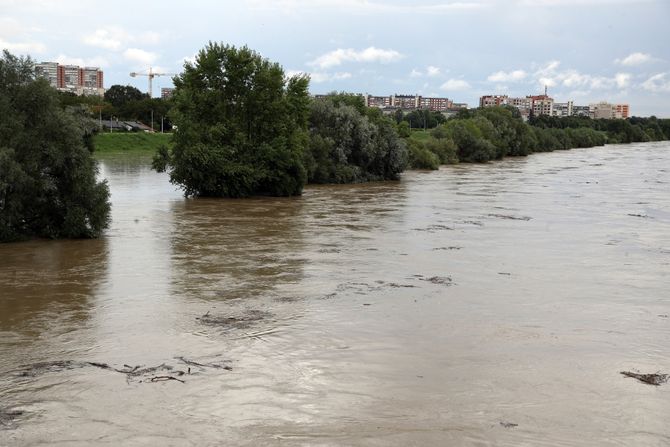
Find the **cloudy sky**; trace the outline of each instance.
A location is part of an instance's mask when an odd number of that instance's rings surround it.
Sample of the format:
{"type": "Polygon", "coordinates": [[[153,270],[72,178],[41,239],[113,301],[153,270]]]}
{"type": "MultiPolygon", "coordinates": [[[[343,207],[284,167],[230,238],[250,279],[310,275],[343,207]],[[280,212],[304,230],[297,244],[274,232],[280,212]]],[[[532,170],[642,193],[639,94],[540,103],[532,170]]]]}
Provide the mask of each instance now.
{"type": "MultiPolygon", "coordinates": [[[[185,59],[191,58],[209,41],[246,45],[284,66],[286,72],[310,72],[312,93],[341,90],[382,95],[395,93],[446,96],[456,101],[476,105],[481,94],[527,95],[541,92],[546,84],[556,101],[574,100],[577,105],[602,100],[630,103],[633,115],[670,117],[670,26],[670,0],[292,0],[146,1],[0,0],[0,46],[16,54],[28,54],[38,61],[55,61],[103,67],[106,87],[116,84],[132,84],[146,92],[146,78],[130,78],[128,72],[146,70],[150,66],[162,73],[179,73],[185,59]]],[[[168,75],[154,80],[154,95],[163,87],[172,86],[168,75]]]]}

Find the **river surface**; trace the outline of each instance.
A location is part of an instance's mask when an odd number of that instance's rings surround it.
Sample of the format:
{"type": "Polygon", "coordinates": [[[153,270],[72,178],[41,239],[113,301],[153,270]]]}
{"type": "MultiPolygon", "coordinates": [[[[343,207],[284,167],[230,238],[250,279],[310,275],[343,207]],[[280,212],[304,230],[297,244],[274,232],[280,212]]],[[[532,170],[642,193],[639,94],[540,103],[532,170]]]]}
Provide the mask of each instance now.
{"type": "Polygon", "coordinates": [[[302,198],[233,200],[185,200],[164,175],[150,171],[147,158],[101,157],[101,171],[112,191],[113,221],[105,236],[98,240],[40,241],[0,245],[0,446],[207,446],[211,445],[418,446],[456,445],[489,446],[670,446],[670,383],[655,387],[621,375],[619,371],[670,372],[670,149],[667,142],[603,147],[541,154],[482,165],[447,166],[432,172],[407,171],[400,182],[307,187],[302,198]]]}

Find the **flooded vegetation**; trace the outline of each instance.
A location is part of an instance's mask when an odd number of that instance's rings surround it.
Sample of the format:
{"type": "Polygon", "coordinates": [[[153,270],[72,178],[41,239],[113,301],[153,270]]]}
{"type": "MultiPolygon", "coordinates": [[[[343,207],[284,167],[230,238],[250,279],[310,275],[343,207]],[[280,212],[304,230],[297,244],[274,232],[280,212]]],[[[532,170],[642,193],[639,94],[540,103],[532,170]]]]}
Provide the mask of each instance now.
{"type": "Polygon", "coordinates": [[[152,172],[147,155],[130,159],[111,154],[101,159],[101,175],[109,181],[112,204],[112,225],[99,240],[34,241],[0,245],[0,445],[207,445],[223,442],[233,445],[664,445],[670,443],[668,423],[670,308],[670,147],[667,142],[611,146],[513,158],[489,164],[448,166],[433,172],[405,172],[400,182],[307,187],[300,198],[185,199],[163,174],[152,172]]]}

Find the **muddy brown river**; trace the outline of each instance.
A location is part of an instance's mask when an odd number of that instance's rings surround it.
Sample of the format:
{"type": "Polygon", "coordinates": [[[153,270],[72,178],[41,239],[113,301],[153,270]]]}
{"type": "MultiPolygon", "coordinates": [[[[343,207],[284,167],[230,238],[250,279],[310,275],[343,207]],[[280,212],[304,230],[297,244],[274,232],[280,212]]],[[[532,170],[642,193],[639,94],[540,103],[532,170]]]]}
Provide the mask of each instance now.
{"type": "Polygon", "coordinates": [[[670,146],[667,142],[614,146],[541,154],[482,165],[447,166],[435,172],[406,172],[400,182],[339,186],[309,186],[299,199],[187,200],[162,175],[149,170],[147,157],[101,156],[101,175],[108,179],[113,199],[113,224],[100,240],[40,241],[0,245],[0,446],[296,446],[494,446],[670,446],[670,384],[648,385],[619,372],[670,373],[670,146]]]}

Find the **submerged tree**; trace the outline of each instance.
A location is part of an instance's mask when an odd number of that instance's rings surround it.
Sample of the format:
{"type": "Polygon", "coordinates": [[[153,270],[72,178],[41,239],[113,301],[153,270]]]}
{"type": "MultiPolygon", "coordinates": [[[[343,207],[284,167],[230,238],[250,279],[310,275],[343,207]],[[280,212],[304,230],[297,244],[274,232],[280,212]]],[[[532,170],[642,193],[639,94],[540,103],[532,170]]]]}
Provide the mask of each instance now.
{"type": "Polygon", "coordinates": [[[32,61],[28,58],[18,58],[5,50],[0,58],[0,163],[0,241],[10,241],[33,237],[62,238],[97,237],[108,224],[110,208],[107,183],[96,181],[97,166],[85,144],[85,126],[80,122],[82,118],[61,109],[56,92],[44,79],[34,79],[32,61]]]}
{"type": "Polygon", "coordinates": [[[342,93],[313,101],[310,108],[309,122],[310,128],[310,144],[305,156],[305,164],[307,168],[309,181],[313,183],[346,183],[385,180],[396,180],[407,164],[407,149],[405,143],[399,138],[394,121],[382,116],[378,109],[361,107],[342,101],[342,93]]]}
{"type": "Polygon", "coordinates": [[[300,194],[306,181],[306,172],[302,163],[303,151],[307,143],[308,91],[309,78],[305,76],[286,77],[280,65],[269,61],[247,47],[238,48],[211,42],[198,55],[194,63],[186,63],[182,74],[175,78],[174,106],[171,118],[177,129],[173,137],[174,146],[170,152],[164,147],[154,160],[154,167],[159,171],[169,169],[171,182],[182,187],[187,196],[243,197],[253,195],[291,196],[300,194]]]}

